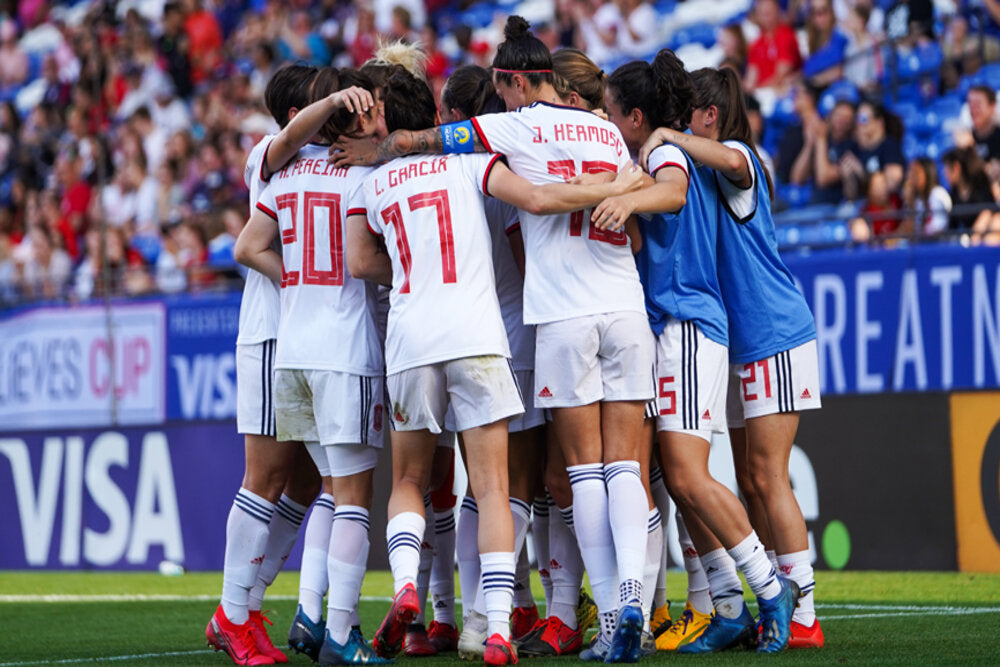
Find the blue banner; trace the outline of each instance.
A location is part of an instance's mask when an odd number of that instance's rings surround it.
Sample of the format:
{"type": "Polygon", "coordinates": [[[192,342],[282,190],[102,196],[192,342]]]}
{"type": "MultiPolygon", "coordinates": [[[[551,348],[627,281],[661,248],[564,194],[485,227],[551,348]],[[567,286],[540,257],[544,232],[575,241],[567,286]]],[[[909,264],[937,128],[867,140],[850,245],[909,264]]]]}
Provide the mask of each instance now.
{"type": "MultiPolygon", "coordinates": [[[[222,567],[227,516],[243,475],[243,446],[232,421],[198,422],[168,427],[29,432],[0,436],[0,507],[6,508],[0,515],[0,569],[156,569],[164,559],[194,570],[213,570],[222,567]]],[[[302,550],[297,546],[287,565],[296,568],[302,550]]]]}
{"type": "Polygon", "coordinates": [[[954,389],[997,388],[1000,384],[1000,248],[965,248],[957,246],[920,246],[899,250],[861,249],[785,257],[816,318],[821,390],[824,394],[947,391],[954,389]]]}
{"type": "Polygon", "coordinates": [[[236,389],[235,344],[237,336],[241,293],[234,292],[225,294],[211,294],[171,299],[167,302],[166,413],[168,421],[236,418],[236,389]]]}

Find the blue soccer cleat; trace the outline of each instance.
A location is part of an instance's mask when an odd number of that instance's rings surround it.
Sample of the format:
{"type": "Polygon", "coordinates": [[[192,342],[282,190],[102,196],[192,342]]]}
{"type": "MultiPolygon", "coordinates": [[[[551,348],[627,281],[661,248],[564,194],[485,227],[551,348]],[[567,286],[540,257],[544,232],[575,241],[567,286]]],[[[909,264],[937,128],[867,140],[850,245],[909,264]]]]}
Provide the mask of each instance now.
{"type": "Polygon", "coordinates": [[[758,642],[757,651],[761,653],[774,653],[782,651],[788,644],[790,636],[790,627],[793,614],[799,598],[799,587],[795,582],[779,576],[779,581],[781,585],[781,592],[773,598],[768,600],[758,599],[761,618],[761,631],[758,642]]]}
{"type": "Polygon", "coordinates": [[[728,619],[716,613],[702,633],[688,643],[683,643],[676,649],[677,653],[694,654],[718,652],[738,647],[751,648],[755,646],[757,639],[757,630],[753,617],[744,603],[742,611],[739,617],[735,619],[728,619]]]}
{"type": "Polygon", "coordinates": [[[297,653],[303,653],[316,662],[324,642],[325,624],[322,619],[317,623],[313,623],[304,612],[301,605],[299,605],[290,630],[288,640],[289,647],[297,653]]]}
{"type": "Polygon", "coordinates": [[[327,631],[319,656],[318,662],[321,667],[328,667],[336,665],[380,665],[393,664],[393,660],[379,657],[371,646],[364,642],[360,632],[352,629],[345,644],[341,645],[334,641],[327,631]]]}
{"type": "Polygon", "coordinates": [[[607,655],[605,657],[605,663],[631,663],[638,662],[640,655],[642,632],[644,621],[641,608],[636,605],[626,605],[619,609],[616,621],[616,626],[607,655]]]}
{"type": "Polygon", "coordinates": [[[589,647],[583,650],[580,654],[580,659],[584,661],[593,662],[604,662],[609,651],[610,647],[610,642],[605,638],[604,634],[599,632],[593,639],[589,647]]]}

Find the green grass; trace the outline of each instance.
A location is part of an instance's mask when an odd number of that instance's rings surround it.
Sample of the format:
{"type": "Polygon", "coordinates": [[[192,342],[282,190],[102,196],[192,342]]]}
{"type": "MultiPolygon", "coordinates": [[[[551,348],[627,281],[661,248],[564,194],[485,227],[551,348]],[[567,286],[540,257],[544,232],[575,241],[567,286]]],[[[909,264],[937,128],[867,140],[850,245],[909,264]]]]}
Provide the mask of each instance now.
{"type": "MultiPolygon", "coordinates": [[[[71,664],[184,665],[230,665],[228,658],[205,649],[204,627],[216,605],[221,583],[220,573],[191,573],[174,579],[146,573],[54,573],[0,572],[0,667],[55,663],[71,664]],[[95,596],[132,596],[136,599],[101,599],[95,596]]],[[[935,573],[821,572],[817,574],[818,607],[828,645],[824,649],[791,651],[767,658],[744,652],[692,657],[660,654],[643,662],[687,662],[700,664],[741,664],[758,660],[800,664],[857,663],[923,664],[1000,663],[1000,575],[935,573]]],[[[279,645],[294,615],[297,578],[294,572],[281,575],[270,591],[266,608],[271,608],[272,636],[279,645]]],[[[363,601],[360,607],[365,634],[372,635],[388,605],[385,601],[363,601]]],[[[371,572],[362,595],[376,597],[391,595],[391,580],[386,572],[371,572]]],[[[669,573],[668,588],[674,598],[682,599],[685,585],[684,573],[669,573]]],[[[463,665],[455,656],[419,660],[419,666],[463,665]]],[[[564,667],[578,662],[574,656],[550,661],[524,661],[534,666],[558,663],[564,667]]],[[[294,656],[289,665],[310,665],[304,656],[294,656]]],[[[405,657],[396,663],[417,664],[405,657]]],[[[672,606],[677,614],[683,603],[672,606]]]]}

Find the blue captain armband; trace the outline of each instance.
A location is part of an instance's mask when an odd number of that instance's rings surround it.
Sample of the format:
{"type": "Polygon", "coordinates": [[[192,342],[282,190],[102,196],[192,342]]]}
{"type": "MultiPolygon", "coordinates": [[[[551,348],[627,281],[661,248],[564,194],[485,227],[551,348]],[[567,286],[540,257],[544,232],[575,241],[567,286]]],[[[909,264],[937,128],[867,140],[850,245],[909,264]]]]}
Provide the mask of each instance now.
{"type": "Polygon", "coordinates": [[[443,148],[443,152],[447,154],[456,153],[470,153],[475,152],[474,128],[471,122],[467,120],[440,126],[443,148]]]}

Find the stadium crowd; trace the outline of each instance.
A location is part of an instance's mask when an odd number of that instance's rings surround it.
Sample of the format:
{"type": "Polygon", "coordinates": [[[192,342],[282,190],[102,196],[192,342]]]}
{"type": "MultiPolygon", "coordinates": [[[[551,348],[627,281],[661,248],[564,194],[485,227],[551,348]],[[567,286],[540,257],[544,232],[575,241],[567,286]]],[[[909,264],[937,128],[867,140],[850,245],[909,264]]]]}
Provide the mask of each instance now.
{"type": "Polygon", "coordinates": [[[363,64],[385,37],[420,42],[428,53],[427,73],[436,94],[450,71],[462,64],[490,64],[504,16],[516,8],[531,17],[547,47],[578,46],[607,71],[632,58],[650,59],[663,45],[673,48],[690,69],[723,64],[737,69],[750,93],[758,143],[775,174],[778,204],[797,209],[783,241],[805,240],[814,222],[832,220],[831,241],[877,242],[883,236],[954,233],[966,243],[998,242],[1000,220],[992,211],[1000,190],[1000,135],[995,112],[1000,69],[1000,1],[959,2],[946,13],[927,0],[764,0],[712,2],[564,0],[552,4],[433,0],[313,1],[237,0],[162,2],[7,2],[0,7],[0,304],[30,299],[73,299],[216,288],[238,279],[231,247],[248,214],[242,171],[250,147],[275,126],[260,104],[265,84],[276,68],[290,61],[346,66],[363,64]]]}

